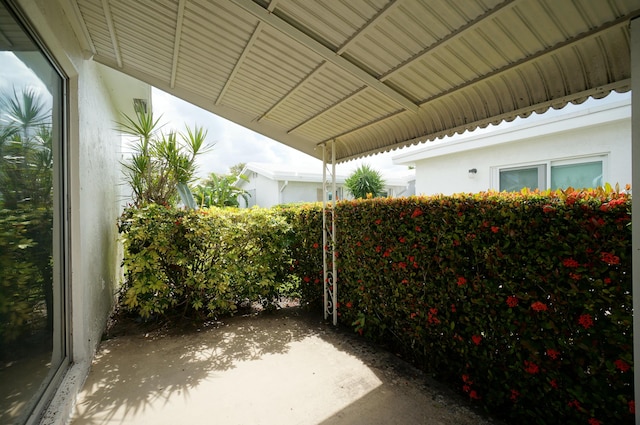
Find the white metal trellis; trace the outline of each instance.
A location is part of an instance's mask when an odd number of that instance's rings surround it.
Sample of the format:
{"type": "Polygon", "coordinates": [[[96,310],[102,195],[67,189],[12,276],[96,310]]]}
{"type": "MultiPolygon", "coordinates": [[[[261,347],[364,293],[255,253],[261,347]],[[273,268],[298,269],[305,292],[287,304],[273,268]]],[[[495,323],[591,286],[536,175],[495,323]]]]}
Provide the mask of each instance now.
{"type": "Polygon", "coordinates": [[[336,255],[336,218],[335,205],[337,200],[336,191],[335,154],[335,141],[331,141],[330,147],[325,143],[323,146],[323,270],[324,292],[324,317],[326,321],[331,315],[333,324],[337,326],[337,285],[338,281],[336,255]],[[327,150],[331,149],[331,169],[330,173],[331,181],[330,183],[327,178],[327,150]],[[329,203],[328,194],[331,193],[331,201],[329,203]]]}

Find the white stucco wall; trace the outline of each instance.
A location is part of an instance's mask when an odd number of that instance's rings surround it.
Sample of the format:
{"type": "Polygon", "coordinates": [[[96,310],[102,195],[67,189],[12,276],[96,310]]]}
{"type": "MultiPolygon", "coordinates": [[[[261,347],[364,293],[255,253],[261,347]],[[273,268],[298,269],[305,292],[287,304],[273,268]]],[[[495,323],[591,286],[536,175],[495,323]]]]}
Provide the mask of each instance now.
{"type": "MultiPolygon", "coordinates": [[[[68,152],[68,191],[70,202],[70,265],[70,281],[71,367],[67,372],[44,418],[43,423],[67,423],[75,398],[83,382],[112,308],[116,287],[120,279],[120,251],[115,223],[120,213],[121,151],[121,138],[114,128],[114,122],[119,118],[111,98],[123,95],[122,91],[113,91],[105,86],[102,67],[89,59],[80,46],[58,1],[44,0],[19,0],[19,4],[33,26],[69,79],[68,99],[69,103],[68,152]]],[[[133,82],[129,77],[115,76],[122,79],[123,87],[134,85],[144,93],[146,85],[133,82]]]]}
{"type": "Polygon", "coordinates": [[[544,163],[548,165],[553,161],[586,158],[603,155],[603,181],[614,185],[618,182],[622,188],[631,181],[631,111],[628,99],[594,107],[559,118],[546,120],[541,116],[531,121],[523,120],[517,125],[476,136],[472,133],[465,137],[440,141],[415,152],[394,157],[394,162],[400,164],[415,164],[416,174],[416,194],[427,195],[485,191],[491,189],[499,190],[499,169],[544,163]],[[478,171],[472,178],[469,174],[469,170],[474,168],[478,171]]]}

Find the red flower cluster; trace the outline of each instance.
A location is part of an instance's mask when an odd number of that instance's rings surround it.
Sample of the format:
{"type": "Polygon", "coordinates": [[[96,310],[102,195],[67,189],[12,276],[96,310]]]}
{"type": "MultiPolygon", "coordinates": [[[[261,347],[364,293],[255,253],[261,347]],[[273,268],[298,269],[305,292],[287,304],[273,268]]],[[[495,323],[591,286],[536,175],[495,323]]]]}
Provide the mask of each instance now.
{"type": "Polygon", "coordinates": [[[539,366],[533,362],[530,362],[526,360],[524,361],[525,371],[530,374],[535,374],[539,373],[539,366]]]}
{"type": "Polygon", "coordinates": [[[625,203],[625,199],[623,198],[617,198],[619,199],[614,199],[608,202],[609,203],[604,203],[600,206],[600,210],[605,212],[609,210],[610,208],[615,207],[619,205],[621,205],[625,203]]]}
{"type": "Polygon", "coordinates": [[[476,346],[480,345],[480,344],[482,340],[483,339],[481,335],[473,335],[471,338],[473,342],[476,346]]]}
{"type": "Polygon", "coordinates": [[[551,348],[550,348],[546,350],[547,355],[552,359],[555,360],[559,357],[560,353],[558,350],[551,348]]]}
{"type": "Polygon", "coordinates": [[[535,301],[531,306],[531,307],[533,310],[538,312],[543,311],[547,311],[548,309],[547,305],[539,301],[535,301]]]}
{"type": "Polygon", "coordinates": [[[575,260],[572,258],[567,258],[562,261],[562,263],[565,267],[570,268],[574,268],[579,267],[580,264],[575,260]]]}
{"type": "Polygon", "coordinates": [[[598,420],[594,418],[590,418],[588,421],[588,424],[591,425],[601,425],[601,422],[598,420]]]}
{"type": "Polygon", "coordinates": [[[496,226],[491,226],[491,231],[494,233],[498,233],[500,229],[500,227],[496,226]]]}
{"type": "Polygon", "coordinates": [[[593,320],[590,314],[584,314],[579,317],[578,322],[585,329],[587,329],[593,326],[593,320]]]}
{"type": "Polygon", "coordinates": [[[616,265],[620,263],[620,258],[617,256],[611,253],[606,252],[602,252],[601,255],[601,260],[607,264],[610,265],[616,265]]]}
{"type": "Polygon", "coordinates": [[[428,315],[427,320],[429,324],[438,324],[441,322],[440,321],[437,317],[438,309],[436,308],[430,308],[428,315]]]}
{"type": "Polygon", "coordinates": [[[636,401],[632,400],[628,402],[629,411],[631,414],[635,414],[635,402],[636,401]]]}
{"type": "Polygon", "coordinates": [[[518,304],[518,298],[515,296],[508,296],[506,300],[507,305],[511,308],[513,308],[517,306],[518,304]]]}
{"type": "Polygon", "coordinates": [[[510,398],[512,401],[516,401],[520,395],[520,394],[521,393],[514,389],[511,389],[511,393],[510,398]]]}
{"type": "Polygon", "coordinates": [[[630,365],[623,360],[622,359],[618,359],[614,361],[614,363],[615,367],[622,372],[626,372],[630,369],[630,365]]]}
{"type": "Polygon", "coordinates": [[[466,284],[467,283],[467,279],[465,277],[461,276],[460,275],[457,279],[457,284],[458,286],[462,286],[466,284]]]}
{"type": "Polygon", "coordinates": [[[421,209],[417,208],[415,208],[411,216],[411,218],[415,218],[421,216],[423,213],[421,209]]]}

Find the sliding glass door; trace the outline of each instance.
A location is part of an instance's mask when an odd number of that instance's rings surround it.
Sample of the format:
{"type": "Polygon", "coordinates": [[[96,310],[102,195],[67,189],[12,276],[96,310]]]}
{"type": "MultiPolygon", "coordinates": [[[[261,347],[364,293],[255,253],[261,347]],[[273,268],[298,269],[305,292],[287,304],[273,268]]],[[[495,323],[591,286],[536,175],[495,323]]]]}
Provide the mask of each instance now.
{"type": "Polygon", "coordinates": [[[0,115],[0,424],[20,424],[34,421],[46,405],[67,362],[67,341],[64,276],[65,228],[63,220],[64,164],[64,133],[65,101],[63,97],[64,79],[17,13],[7,2],[0,1],[0,115]]]}

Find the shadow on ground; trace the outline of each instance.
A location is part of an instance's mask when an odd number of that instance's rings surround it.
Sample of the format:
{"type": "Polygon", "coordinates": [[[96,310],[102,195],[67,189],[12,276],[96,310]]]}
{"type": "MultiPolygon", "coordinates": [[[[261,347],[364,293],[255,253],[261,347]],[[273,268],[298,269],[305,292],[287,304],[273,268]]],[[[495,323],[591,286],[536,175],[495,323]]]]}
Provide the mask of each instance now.
{"type": "Polygon", "coordinates": [[[297,308],[287,308],[274,313],[230,318],[196,330],[135,332],[103,341],[76,407],[72,424],[210,424],[373,424],[489,424],[495,423],[473,412],[465,402],[393,355],[368,344],[347,332],[337,330],[321,321],[318,313],[309,313],[297,308]]]}

